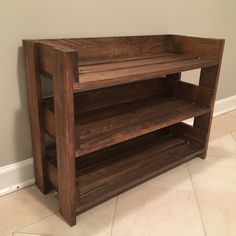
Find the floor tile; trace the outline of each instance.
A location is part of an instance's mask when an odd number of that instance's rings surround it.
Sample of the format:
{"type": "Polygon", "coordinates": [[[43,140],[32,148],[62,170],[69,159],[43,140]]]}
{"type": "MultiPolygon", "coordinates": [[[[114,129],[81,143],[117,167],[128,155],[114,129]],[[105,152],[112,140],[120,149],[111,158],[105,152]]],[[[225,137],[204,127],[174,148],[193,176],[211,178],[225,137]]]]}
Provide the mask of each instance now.
{"type": "Polygon", "coordinates": [[[210,139],[212,140],[228,134],[234,131],[236,131],[236,118],[231,117],[227,115],[223,115],[221,116],[216,117],[213,119],[212,126],[210,135],[210,139]]]}
{"type": "Polygon", "coordinates": [[[189,173],[187,164],[182,164],[182,165],[175,168],[156,177],[144,183],[143,186],[157,187],[164,188],[171,188],[180,189],[193,190],[191,181],[189,173]]]}
{"type": "Polygon", "coordinates": [[[236,158],[236,141],[231,134],[229,134],[213,140],[209,143],[207,155],[209,156],[218,157],[229,157],[236,158]]]}
{"type": "Polygon", "coordinates": [[[26,227],[20,230],[19,232],[40,234],[54,236],[94,236],[92,235],[101,236],[109,236],[111,231],[113,217],[115,208],[116,198],[110,200],[82,214],[77,217],[77,225],[71,227],[65,223],[65,222],[59,214],[56,214],[48,217],[41,221],[26,227]]]}
{"type": "Polygon", "coordinates": [[[153,187],[139,186],[119,196],[117,202],[112,232],[112,236],[141,236],[145,235],[152,236],[161,236],[176,235],[176,231],[181,236],[187,235],[196,236],[204,235],[202,224],[197,204],[193,191],[185,190],[181,190],[170,188],[161,188],[153,187]]]}
{"type": "Polygon", "coordinates": [[[234,192],[236,195],[236,159],[230,158],[207,158],[204,160],[197,158],[189,162],[189,166],[192,179],[195,190],[202,189],[211,192],[226,193],[230,193],[234,192]]]}
{"type": "Polygon", "coordinates": [[[11,232],[24,225],[32,223],[45,217],[57,211],[57,202],[52,194],[44,195],[34,186],[29,187],[13,193],[7,195],[0,198],[0,235],[6,234],[11,232]]]}
{"type": "Polygon", "coordinates": [[[227,115],[232,117],[236,118],[236,109],[232,111],[227,113],[227,115]]]}
{"type": "Polygon", "coordinates": [[[236,170],[236,159],[230,158],[219,158],[210,158],[203,160],[195,159],[189,162],[190,172],[192,176],[193,183],[197,198],[200,210],[207,236],[230,236],[236,235],[236,170]]]}
{"type": "Polygon", "coordinates": [[[211,192],[203,190],[197,189],[197,195],[199,206],[207,235],[208,236],[235,236],[236,234],[236,193],[223,193],[211,192]]]}

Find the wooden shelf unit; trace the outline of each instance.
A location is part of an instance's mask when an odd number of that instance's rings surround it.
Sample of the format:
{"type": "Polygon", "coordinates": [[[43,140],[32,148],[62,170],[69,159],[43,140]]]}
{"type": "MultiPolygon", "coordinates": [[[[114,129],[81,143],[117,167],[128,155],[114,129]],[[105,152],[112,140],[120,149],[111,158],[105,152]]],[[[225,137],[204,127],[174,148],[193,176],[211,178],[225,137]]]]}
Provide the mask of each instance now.
{"type": "Polygon", "coordinates": [[[159,36],[140,36],[74,39],[23,40],[26,76],[29,105],[36,183],[43,193],[48,193],[53,186],[58,192],[60,212],[68,223],[73,226],[76,222],[76,215],[134,186],[197,156],[205,158],[206,154],[219,74],[223,52],[224,40],[200,38],[175,35],[163,35],[159,36]],[[199,86],[181,81],[181,72],[201,68],[199,86]],[[47,78],[52,80],[53,88],[51,96],[43,98],[41,82],[47,78]],[[195,118],[192,126],[181,122],[189,118],[195,118]],[[46,135],[53,139],[49,144],[46,140],[46,135]]]}

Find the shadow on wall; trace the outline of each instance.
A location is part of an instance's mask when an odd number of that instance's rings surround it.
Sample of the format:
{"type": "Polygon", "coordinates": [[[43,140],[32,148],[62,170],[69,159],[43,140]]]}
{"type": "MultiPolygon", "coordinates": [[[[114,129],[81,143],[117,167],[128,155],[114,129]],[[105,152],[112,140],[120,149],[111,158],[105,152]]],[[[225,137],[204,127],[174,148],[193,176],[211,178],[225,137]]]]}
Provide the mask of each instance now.
{"type": "Polygon", "coordinates": [[[18,49],[17,66],[17,81],[19,92],[19,109],[15,112],[14,143],[15,157],[17,158],[14,162],[18,162],[32,157],[31,138],[30,133],[30,126],[28,112],[28,102],[27,97],[26,84],[24,72],[23,51],[23,47],[19,47],[18,49]]]}

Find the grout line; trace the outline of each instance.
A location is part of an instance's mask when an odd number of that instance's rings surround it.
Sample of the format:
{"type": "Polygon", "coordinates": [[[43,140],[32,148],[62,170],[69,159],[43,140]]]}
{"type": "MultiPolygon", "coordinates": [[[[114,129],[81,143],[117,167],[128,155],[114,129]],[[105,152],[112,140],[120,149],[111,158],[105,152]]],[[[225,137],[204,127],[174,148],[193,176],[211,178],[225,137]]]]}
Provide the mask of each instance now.
{"type": "MultiPolygon", "coordinates": [[[[20,230],[21,230],[36,223],[40,222],[46,219],[47,218],[52,217],[50,216],[55,215],[59,212],[55,212],[53,213],[48,215],[38,220],[36,220],[32,222],[27,224],[27,223],[24,225],[17,227],[19,228],[14,229],[14,231],[8,233],[11,233],[12,235],[13,236],[14,236],[15,233],[23,233],[25,232],[20,232],[20,230]]],[[[46,235],[39,235],[42,236],[48,236],[46,235]]],[[[27,233],[25,234],[29,234],[31,233],[27,233]]]]}
{"type": "MultiPolygon", "coordinates": [[[[207,159],[209,158],[210,159],[215,159],[213,158],[218,159],[232,159],[236,160],[235,157],[229,156],[224,157],[226,156],[217,156],[213,155],[209,155],[208,154],[207,159]]],[[[236,141],[236,140],[235,139],[235,141],[236,141]]]]}
{"type": "Polygon", "coordinates": [[[209,142],[209,143],[214,141],[227,135],[230,134],[231,134],[233,137],[232,132],[236,132],[236,130],[232,130],[224,134],[214,137],[211,137],[210,135],[209,142]]]}
{"type": "Polygon", "coordinates": [[[33,233],[32,235],[32,233],[24,232],[13,232],[12,236],[13,236],[16,234],[14,233],[19,234],[23,234],[31,236],[33,235],[40,236],[48,236],[50,235],[39,234],[35,233],[37,234],[33,233]]]}
{"type": "Polygon", "coordinates": [[[205,236],[207,236],[207,233],[203,218],[201,212],[200,206],[197,195],[196,190],[194,185],[192,176],[189,165],[189,162],[187,162],[188,170],[192,185],[193,189],[193,190],[197,204],[200,216],[203,229],[204,233],[205,236]]]}
{"type": "Polygon", "coordinates": [[[236,109],[232,109],[234,110],[231,110],[225,113],[223,113],[229,117],[236,119],[236,116],[235,115],[231,115],[231,112],[235,112],[236,110],[236,109]]]}
{"type": "Polygon", "coordinates": [[[116,198],[115,204],[114,211],[112,219],[111,227],[110,236],[112,236],[113,232],[113,227],[116,213],[117,203],[119,195],[117,195],[116,198]]]}
{"type": "MultiPolygon", "coordinates": [[[[236,143],[236,135],[234,136],[232,132],[230,134],[236,143]]],[[[235,132],[235,131],[234,130],[234,132],[235,132]]]]}

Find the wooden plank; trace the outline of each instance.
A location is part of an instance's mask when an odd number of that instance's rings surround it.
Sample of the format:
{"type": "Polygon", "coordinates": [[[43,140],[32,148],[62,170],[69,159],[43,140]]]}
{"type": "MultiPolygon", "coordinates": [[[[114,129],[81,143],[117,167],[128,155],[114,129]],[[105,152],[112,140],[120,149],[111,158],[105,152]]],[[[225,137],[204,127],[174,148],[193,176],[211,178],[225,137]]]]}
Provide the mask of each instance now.
{"type": "MultiPolygon", "coordinates": [[[[81,163],[82,159],[78,159],[77,182],[77,186],[80,190],[80,196],[78,197],[77,214],[82,212],[124,191],[180,164],[202,153],[203,149],[193,143],[186,143],[185,139],[184,139],[171,135],[172,129],[167,132],[159,133],[161,132],[152,133],[134,140],[131,140],[127,143],[122,144],[111,149],[105,150],[101,153],[96,153],[89,157],[91,163],[85,165],[81,163]]],[[[54,177],[56,173],[56,166],[50,163],[49,165],[51,180],[57,190],[57,183],[54,177]]]]}
{"type": "Polygon", "coordinates": [[[103,109],[101,108],[111,107],[115,105],[120,105],[137,100],[141,100],[142,99],[160,94],[164,94],[165,90],[164,86],[165,78],[157,78],[145,81],[140,81],[130,84],[126,84],[118,86],[115,86],[111,88],[105,88],[96,90],[81,92],[75,94],[75,106],[76,112],[80,113],[89,111],[94,110],[103,109]]]}
{"type": "MultiPolygon", "coordinates": [[[[72,58],[76,61],[72,62],[78,66],[78,60],[77,51],[68,47],[60,45],[56,45],[49,43],[46,40],[42,42],[40,41],[38,41],[38,48],[40,70],[41,74],[52,79],[53,78],[54,68],[54,50],[58,50],[57,49],[65,53],[73,53],[77,55],[72,58]]],[[[78,74],[76,71],[75,73],[77,76],[73,78],[74,82],[78,82],[79,80],[78,74]]],[[[76,66],[74,69],[77,68],[76,66]]]]}
{"type": "Polygon", "coordinates": [[[184,123],[179,123],[172,126],[172,131],[175,136],[180,137],[186,140],[195,144],[204,149],[207,135],[207,132],[197,128],[184,123]]]}
{"type": "MultiPolygon", "coordinates": [[[[90,112],[101,109],[118,105],[123,106],[121,105],[126,103],[144,99],[148,97],[157,96],[165,93],[164,83],[165,85],[165,78],[157,78],[155,79],[151,79],[147,81],[139,81],[135,83],[122,85],[109,88],[105,88],[97,90],[89,91],[82,92],[74,94],[75,113],[80,113],[90,112]]],[[[49,130],[54,129],[51,125],[55,123],[53,116],[54,111],[53,104],[53,97],[43,97],[44,113],[44,125],[48,131],[49,134],[56,132],[49,130]]]]}
{"type": "Polygon", "coordinates": [[[196,92],[195,103],[196,103],[203,106],[208,106],[206,107],[212,108],[214,105],[215,100],[214,99],[214,95],[215,91],[213,89],[203,86],[197,86],[195,90],[196,92]]]}
{"type": "Polygon", "coordinates": [[[121,63],[134,61],[148,59],[156,58],[157,56],[160,57],[164,56],[164,57],[169,55],[173,55],[173,53],[166,52],[162,52],[155,55],[145,55],[133,56],[129,56],[122,58],[106,58],[90,61],[81,61],[79,65],[79,66],[83,67],[84,66],[90,66],[106,64],[113,63],[121,63]]]}
{"type": "Polygon", "coordinates": [[[78,51],[80,60],[83,63],[89,61],[89,62],[94,61],[105,59],[122,58],[142,56],[151,55],[155,55],[160,53],[167,52],[169,47],[169,36],[164,35],[156,36],[133,36],[113,37],[87,38],[71,39],[67,39],[51,40],[50,42],[54,44],[65,46],[72,48],[78,51]]]}
{"type": "Polygon", "coordinates": [[[168,36],[152,36],[118,37],[92,38],[65,39],[55,39],[37,40],[40,45],[39,53],[40,57],[40,63],[42,71],[47,76],[51,77],[53,72],[53,66],[52,53],[49,49],[56,48],[65,51],[73,51],[78,53],[79,59],[81,65],[99,63],[103,61],[119,60],[121,58],[126,58],[149,57],[155,55],[159,53],[163,53],[168,51],[169,45],[168,36]]]}
{"type": "MultiPolygon", "coordinates": [[[[141,146],[145,143],[150,143],[170,133],[170,131],[169,127],[144,135],[143,135],[134,139],[129,140],[126,142],[120,143],[116,145],[111,146],[105,149],[102,149],[84,156],[80,158],[76,159],[76,169],[77,171],[84,168],[91,167],[91,165],[97,164],[98,162],[102,161],[107,160],[113,157],[115,152],[117,154],[119,149],[119,152],[123,153],[129,151],[132,149],[137,149],[135,148],[141,146]]],[[[47,152],[47,158],[50,163],[56,168],[57,168],[57,164],[56,151],[55,149],[56,145],[47,145],[46,154],[47,152]]],[[[57,183],[55,186],[56,186],[57,189],[57,183]]],[[[53,183],[55,182],[54,180],[53,183]]]]}
{"type": "Polygon", "coordinates": [[[171,35],[171,40],[172,48],[173,52],[183,54],[187,54],[198,57],[203,58],[217,60],[218,60],[219,63],[221,59],[221,46],[224,41],[224,40],[219,39],[201,38],[197,37],[193,37],[177,35],[171,35]]]}
{"type": "Polygon", "coordinates": [[[175,90],[176,88],[175,95],[178,99],[179,98],[183,99],[191,103],[194,103],[196,99],[196,91],[198,87],[196,85],[189,83],[180,81],[176,81],[176,83],[175,90]]]}
{"type": "Polygon", "coordinates": [[[135,104],[129,104],[113,110],[111,108],[107,111],[103,110],[96,113],[85,115],[80,115],[79,125],[77,127],[80,133],[79,137],[80,143],[76,145],[77,148],[76,153],[76,157],[78,157],[89,153],[130,139],[163,128],[194,116],[198,116],[204,113],[208,112],[208,108],[192,104],[180,99],[175,99],[167,98],[162,100],[159,98],[151,98],[150,100],[142,103],[140,101],[135,104]]]}
{"type": "Polygon", "coordinates": [[[181,81],[167,80],[164,82],[166,83],[165,87],[169,96],[180,98],[190,102],[191,103],[195,103],[203,106],[210,107],[212,106],[214,90],[210,88],[202,86],[198,86],[193,84],[181,81]]]}
{"type": "Polygon", "coordinates": [[[73,86],[73,82],[77,75],[77,64],[76,62],[77,54],[73,52],[64,52],[54,48],[54,62],[53,83],[55,119],[55,129],[57,156],[58,176],[59,206],[60,212],[68,223],[70,226],[76,224],[76,216],[75,212],[76,204],[76,187],[75,164],[74,157],[75,159],[75,152],[74,115],[73,86]]]}
{"type": "Polygon", "coordinates": [[[28,102],[29,114],[30,118],[31,134],[33,153],[34,161],[34,168],[36,184],[44,194],[48,193],[50,189],[48,180],[47,175],[46,167],[45,150],[45,139],[43,125],[42,103],[41,94],[41,85],[39,69],[38,54],[38,44],[31,41],[25,40],[23,42],[24,52],[25,72],[25,76],[27,84],[28,102]]]}
{"type": "Polygon", "coordinates": [[[166,53],[165,55],[164,53],[151,58],[142,59],[142,58],[130,61],[124,61],[113,63],[115,62],[111,62],[104,64],[90,65],[84,66],[80,66],[79,68],[79,72],[80,74],[91,73],[106,71],[116,70],[129,68],[133,68],[143,66],[153,65],[166,63],[180,61],[185,60],[194,59],[194,57],[189,55],[182,55],[166,53]]]}
{"type": "Polygon", "coordinates": [[[158,76],[165,75],[171,73],[175,73],[181,71],[183,71],[205,67],[218,64],[216,62],[212,60],[202,59],[191,59],[187,60],[178,60],[171,62],[162,63],[156,64],[145,65],[133,68],[133,67],[129,68],[125,68],[118,70],[119,69],[112,71],[114,70],[100,71],[98,74],[97,72],[81,74],[80,77],[81,78],[80,82],[83,83],[90,81],[108,80],[122,77],[123,78],[136,75],[158,76]]]}
{"type": "Polygon", "coordinates": [[[39,56],[40,72],[46,76],[48,76],[52,78],[53,70],[53,52],[52,47],[48,46],[50,45],[43,44],[39,44],[39,56]]]}
{"type": "Polygon", "coordinates": [[[88,73],[80,75],[80,83],[74,83],[74,91],[81,91],[101,88],[111,86],[122,84],[129,83],[136,81],[145,80],[152,78],[163,76],[167,74],[171,74],[178,73],[184,71],[190,70],[212,66],[217,64],[216,60],[198,59],[191,59],[187,60],[167,63],[152,65],[140,66],[136,68],[129,68],[111,71],[104,71],[97,73],[88,73]]]}
{"type": "MultiPolygon", "coordinates": [[[[164,96],[155,96],[127,103],[122,105],[118,105],[88,112],[80,113],[78,115],[78,120],[76,128],[76,157],[80,157],[106,147],[132,139],[137,137],[177,123],[192,117],[207,113],[209,108],[190,103],[181,99],[177,99],[164,96]]],[[[52,119],[45,123],[48,125],[47,130],[51,134],[54,129],[54,120],[52,115],[47,115],[47,119],[52,119]]]]}
{"type": "Polygon", "coordinates": [[[218,85],[220,71],[223,54],[224,46],[224,40],[221,40],[220,43],[218,55],[219,59],[219,65],[201,69],[201,71],[199,85],[204,86],[213,90],[212,101],[212,105],[210,110],[209,113],[203,115],[195,118],[194,121],[194,127],[200,128],[201,129],[205,131],[207,131],[207,135],[205,145],[205,151],[201,156],[203,159],[206,158],[207,152],[208,143],[209,143],[210,132],[212,121],[214,109],[214,105],[216,97],[216,93],[218,85]]]}
{"type": "Polygon", "coordinates": [[[203,152],[202,149],[190,143],[188,144],[183,140],[169,136],[159,139],[152,143],[146,143],[142,146],[128,152],[116,156],[109,160],[102,162],[80,171],[76,174],[78,175],[77,179],[80,184],[80,204],[77,208],[77,213],[79,213],[130,188],[149,179],[190,159],[203,152]]]}

